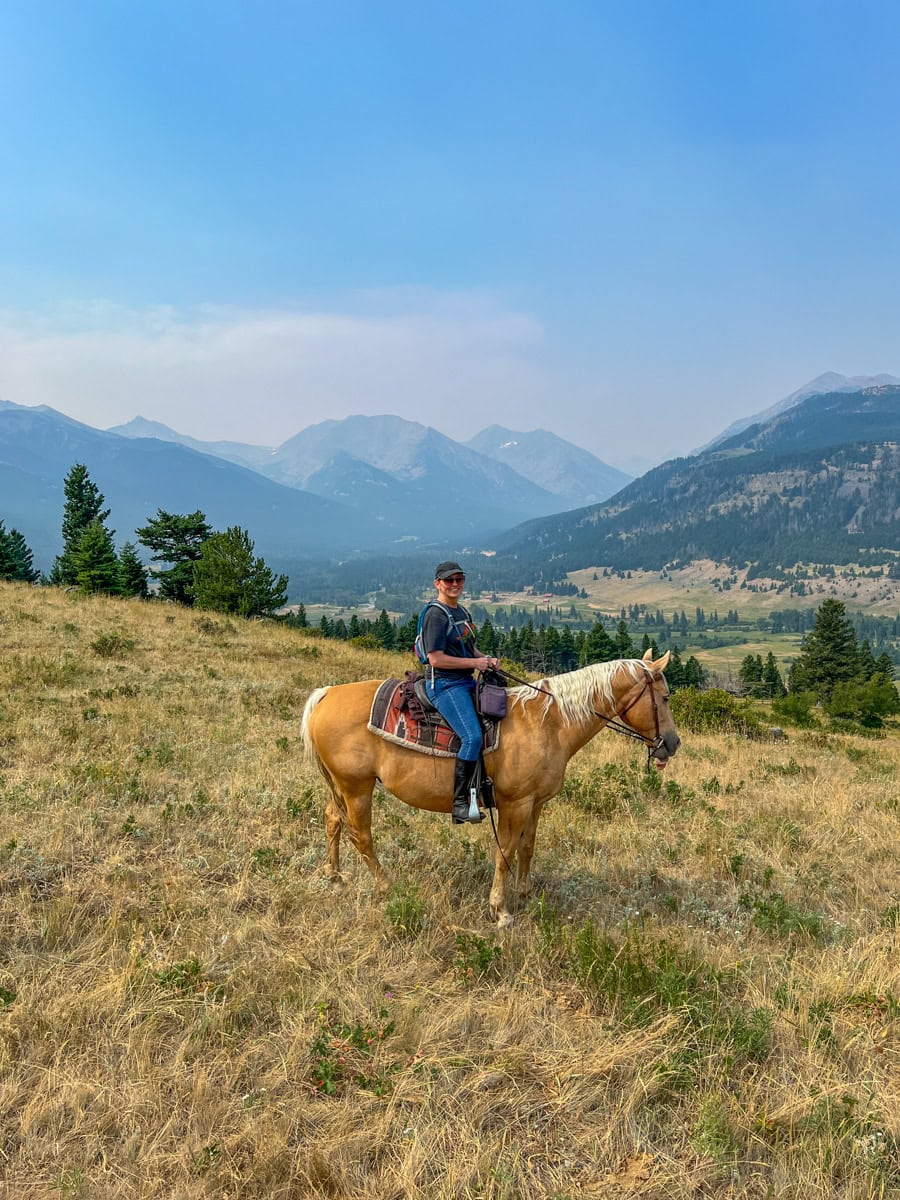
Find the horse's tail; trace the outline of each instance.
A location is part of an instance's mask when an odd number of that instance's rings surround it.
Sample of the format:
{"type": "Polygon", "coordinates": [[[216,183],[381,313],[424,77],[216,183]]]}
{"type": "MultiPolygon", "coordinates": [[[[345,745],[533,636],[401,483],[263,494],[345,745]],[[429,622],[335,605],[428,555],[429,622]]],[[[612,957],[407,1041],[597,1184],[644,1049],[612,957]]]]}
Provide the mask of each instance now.
{"type": "Polygon", "coordinates": [[[304,708],[301,721],[301,740],[305,757],[309,761],[313,761],[326,782],[341,815],[346,821],[347,815],[346,804],[337,787],[334,779],[322,760],[313,741],[309,728],[310,715],[324,697],[329,688],[327,686],[314,690],[309,697],[304,708]]]}
{"type": "Polygon", "coordinates": [[[319,759],[309,730],[309,723],[311,714],[329,690],[327,686],[313,690],[305,704],[301,720],[301,741],[305,757],[309,760],[319,759]]]}

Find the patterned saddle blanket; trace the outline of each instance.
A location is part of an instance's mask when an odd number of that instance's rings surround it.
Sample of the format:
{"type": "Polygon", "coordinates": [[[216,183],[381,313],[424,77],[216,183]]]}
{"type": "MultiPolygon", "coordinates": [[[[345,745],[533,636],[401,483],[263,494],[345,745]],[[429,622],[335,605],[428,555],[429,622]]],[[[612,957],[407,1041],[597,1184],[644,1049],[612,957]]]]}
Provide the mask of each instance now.
{"type": "MultiPolygon", "coordinates": [[[[425,708],[415,689],[416,680],[424,681],[424,677],[408,671],[406,679],[391,678],[384,681],[379,687],[374,697],[367,726],[368,730],[385,739],[415,751],[439,757],[456,757],[461,741],[437,712],[425,708]]],[[[499,743],[499,721],[481,718],[485,754],[494,751],[499,743]]]]}

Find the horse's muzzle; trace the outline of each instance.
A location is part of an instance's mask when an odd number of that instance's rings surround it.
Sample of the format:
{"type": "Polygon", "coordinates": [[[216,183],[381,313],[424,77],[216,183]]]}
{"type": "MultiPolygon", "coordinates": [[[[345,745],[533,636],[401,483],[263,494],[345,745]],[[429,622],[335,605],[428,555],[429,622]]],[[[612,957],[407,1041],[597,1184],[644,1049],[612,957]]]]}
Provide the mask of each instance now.
{"type": "Polygon", "coordinates": [[[677,733],[672,730],[660,735],[660,743],[652,753],[652,757],[659,762],[666,762],[676,754],[681,744],[681,740],[677,733]]]}

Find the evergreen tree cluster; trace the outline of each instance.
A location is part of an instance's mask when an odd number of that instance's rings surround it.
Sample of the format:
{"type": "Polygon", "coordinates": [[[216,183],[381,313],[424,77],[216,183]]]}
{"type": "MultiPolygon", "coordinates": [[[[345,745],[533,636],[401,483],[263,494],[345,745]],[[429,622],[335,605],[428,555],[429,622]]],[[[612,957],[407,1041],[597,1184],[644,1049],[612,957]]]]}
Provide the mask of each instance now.
{"type": "Polygon", "coordinates": [[[769,651],[765,661],[760,654],[755,655],[749,654],[744,658],[739,671],[739,680],[744,695],[756,698],[771,699],[785,695],[787,690],[773,653],[769,651]]]}
{"type": "MultiPolygon", "coordinates": [[[[151,571],[162,597],[183,604],[246,616],[268,613],[286,603],[288,579],[283,575],[276,576],[260,557],[254,556],[254,545],[247,532],[236,526],[218,533],[208,524],[202,511],[179,515],[161,510],[136,532],[140,541],[151,553],[152,560],[163,565],[151,571]]],[[[55,585],[78,588],[81,592],[147,598],[150,593],[148,572],[133,543],[127,542],[117,555],[112,531],[107,524],[111,509],[104,508],[105,499],[83,464],[74,464],[65,478],[62,529],[63,550],[54,562],[48,582],[55,585]]],[[[0,579],[36,580],[31,553],[19,531],[9,530],[0,520],[0,579]]]]}
{"type": "Polygon", "coordinates": [[[876,658],[867,640],[860,642],[843,604],[835,599],[828,599],[819,607],[813,628],[804,638],[800,654],[791,667],[789,678],[790,693],[815,698],[832,717],[875,726],[880,725],[884,717],[900,712],[900,703],[894,683],[894,663],[886,651],[876,658]]]}
{"type": "MultiPolygon", "coordinates": [[[[613,633],[608,632],[602,621],[597,620],[589,630],[573,631],[571,627],[543,624],[537,629],[531,619],[504,632],[485,615],[478,627],[477,645],[484,653],[511,661],[527,670],[547,675],[559,674],[593,663],[622,658],[640,658],[648,648],[657,659],[662,654],[655,640],[645,633],[639,642],[635,642],[624,619],[619,621],[613,633]]],[[[383,608],[375,622],[360,618],[354,613],[349,619],[322,617],[317,627],[323,637],[349,641],[364,647],[392,649],[412,652],[417,628],[417,613],[402,622],[393,622],[383,608]]],[[[677,647],[672,650],[666,677],[671,690],[684,686],[702,687],[706,680],[705,672],[693,654],[684,662],[677,647]]],[[[301,604],[297,613],[285,618],[286,623],[301,628],[310,627],[305,609],[301,604]]]]}
{"type": "Polygon", "coordinates": [[[812,691],[819,699],[827,701],[838,686],[848,683],[868,682],[879,677],[893,682],[894,668],[892,659],[885,652],[876,659],[867,640],[860,642],[843,603],[834,599],[828,599],[818,608],[813,627],[803,640],[800,654],[791,666],[789,684],[791,692],[812,691]]]}

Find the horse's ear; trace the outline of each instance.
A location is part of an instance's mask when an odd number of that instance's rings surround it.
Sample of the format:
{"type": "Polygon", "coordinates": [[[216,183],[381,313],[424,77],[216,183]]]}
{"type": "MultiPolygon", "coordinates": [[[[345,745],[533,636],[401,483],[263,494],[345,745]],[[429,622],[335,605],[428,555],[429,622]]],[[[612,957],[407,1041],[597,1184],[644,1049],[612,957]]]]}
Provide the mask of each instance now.
{"type": "Polygon", "coordinates": [[[642,657],[642,661],[648,663],[652,662],[652,658],[653,656],[651,648],[648,648],[644,653],[642,657]]]}
{"type": "Polygon", "coordinates": [[[651,663],[651,668],[654,673],[658,674],[662,674],[665,670],[669,662],[671,652],[667,651],[661,658],[651,663]]]}

